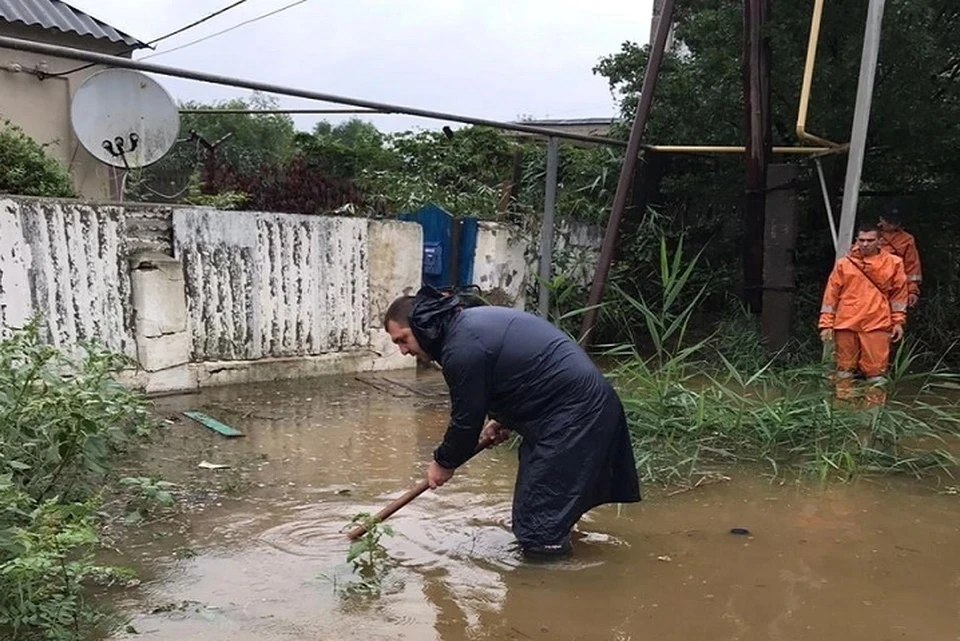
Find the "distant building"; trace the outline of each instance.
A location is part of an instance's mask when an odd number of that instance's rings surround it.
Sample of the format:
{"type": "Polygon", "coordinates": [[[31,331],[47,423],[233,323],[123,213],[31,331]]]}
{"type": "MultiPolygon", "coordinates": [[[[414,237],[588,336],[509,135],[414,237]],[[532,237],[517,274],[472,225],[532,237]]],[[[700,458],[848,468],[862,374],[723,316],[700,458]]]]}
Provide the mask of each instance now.
{"type": "MultiPolygon", "coordinates": [[[[611,128],[618,120],[614,118],[581,118],[577,119],[533,119],[525,120],[515,123],[571,133],[603,137],[608,136],[611,128]]],[[[545,138],[538,135],[515,131],[503,131],[504,135],[520,140],[541,140],[545,138]]],[[[577,143],[573,141],[567,142],[586,146],[590,143],[577,143]]]]}
{"type": "MultiPolygon", "coordinates": [[[[77,193],[90,198],[113,198],[117,196],[115,172],[92,157],[79,144],[70,124],[70,103],[75,92],[85,79],[105,67],[97,65],[61,77],[54,74],[86,65],[75,60],[38,55],[0,47],[0,120],[10,120],[39,143],[47,146],[48,153],[68,168],[77,193]]],[[[148,46],[107,24],[58,0],[0,0],[0,35],[130,58],[133,51],[148,46]]]]}
{"type": "MultiPolygon", "coordinates": [[[[654,0],[651,19],[651,27],[649,39],[649,43],[651,47],[655,39],[656,33],[663,10],[664,0],[654,0]]],[[[674,40],[675,24],[673,24],[667,36],[665,47],[667,51],[673,50],[676,43],[674,40]]]]}

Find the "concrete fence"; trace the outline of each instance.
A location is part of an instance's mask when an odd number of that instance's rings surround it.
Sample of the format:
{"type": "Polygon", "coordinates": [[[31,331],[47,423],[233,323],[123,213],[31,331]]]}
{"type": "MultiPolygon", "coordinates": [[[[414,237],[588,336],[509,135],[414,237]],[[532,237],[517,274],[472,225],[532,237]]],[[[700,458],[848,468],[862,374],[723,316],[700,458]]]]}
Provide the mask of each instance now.
{"type": "MultiPolygon", "coordinates": [[[[394,297],[415,292],[420,286],[423,238],[419,223],[138,204],[112,204],[0,196],[0,327],[18,327],[39,313],[49,342],[64,348],[91,339],[134,359],[139,366],[126,374],[129,384],[149,392],[185,390],[206,386],[415,366],[413,359],[401,357],[380,326],[383,313],[394,297]]],[[[492,303],[524,308],[537,271],[538,234],[500,223],[482,222],[479,229],[472,279],[492,303]]],[[[600,237],[591,228],[558,225],[554,265],[579,280],[591,273],[600,237]]]]}
{"type": "Polygon", "coordinates": [[[0,203],[0,326],[20,327],[36,313],[42,317],[48,341],[63,348],[84,340],[93,340],[136,359],[140,366],[128,373],[129,384],[149,392],[184,390],[203,386],[414,366],[413,360],[400,357],[380,327],[383,312],[395,296],[415,292],[420,283],[422,232],[418,224],[350,218],[108,204],[25,198],[1,198],[0,203]]]}
{"type": "MultiPolygon", "coordinates": [[[[539,290],[540,230],[493,222],[479,222],[473,282],[481,288],[487,299],[494,304],[509,305],[522,309],[535,308],[539,290]]],[[[601,226],[559,221],[554,230],[554,242],[552,254],[552,277],[561,275],[574,286],[587,287],[592,281],[604,232],[601,226]]]]}

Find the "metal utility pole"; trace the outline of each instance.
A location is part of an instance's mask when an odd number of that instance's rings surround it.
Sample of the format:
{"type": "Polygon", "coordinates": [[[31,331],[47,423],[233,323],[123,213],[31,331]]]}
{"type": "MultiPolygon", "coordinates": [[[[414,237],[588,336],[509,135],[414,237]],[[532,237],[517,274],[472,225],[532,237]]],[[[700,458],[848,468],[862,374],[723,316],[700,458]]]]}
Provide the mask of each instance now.
{"type": "Polygon", "coordinates": [[[762,309],[764,277],[764,247],[767,168],[771,151],[771,128],[769,114],[769,50],[765,30],[770,0],[743,0],[744,11],[743,74],[747,148],[745,160],[746,168],[746,190],[745,194],[743,271],[744,301],[751,312],[760,313],[762,309]]]}
{"type": "Polygon", "coordinates": [[[551,269],[553,248],[554,226],[554,211],[557,188],[558,160],[558,138],[551,136],[547,142],[547,156],[544,211],[541,230],[539,268],[540,285],[539,290],[539,313],[544,318],[548,318],[549,310],[549,282],[551,278],[551,269]]]}
{"type": "Polygon", "coordinates": [[[761,322],[764,346],[770,354],[778,352],[787,346],[791,337],[796,268],[794,259],[797,235],[797,205],[796,190],[793,186],[798,173],[796,164],[774,163],[768,167],[768,192],[766,196],[764,261],[764,283],[761,322]]]}
{"type": "MultiPolygon", "coordinates": [[[[648,42],[652,43],[656,40],[656,35],[660,20],[663,14],[663,9],[665,0],[654,0],[653,3],[651,21],[651,28],[648,42]]],[[[672,45],[672,15],[671,18],[671,28],[667,35],[666,48],[669,49],[672,45]]]]}
{"type": "Polygon", "coordinates": [[[631,185],[644,131],[649,117],[654,93],[668,38],[673,22],[675,0],[664,0],[643,80],[636,112],[621,170],[610,216],[606,229],[588,300],[588,310],[583,318],[580,334],[580,343],[585,347],[590,345],[598,311],[597,307],[602,299],[617,240],[620,224],[631,185]]]}
{"type": "Polygon", "coordinates": [[[874,83],[880,44],[882,24],[885,0],[869,0],[861,62],[844,189],[836,250],[838,259],[848,252],[852,244],[858,204],[859,191],[874,88],[874,83]]]}

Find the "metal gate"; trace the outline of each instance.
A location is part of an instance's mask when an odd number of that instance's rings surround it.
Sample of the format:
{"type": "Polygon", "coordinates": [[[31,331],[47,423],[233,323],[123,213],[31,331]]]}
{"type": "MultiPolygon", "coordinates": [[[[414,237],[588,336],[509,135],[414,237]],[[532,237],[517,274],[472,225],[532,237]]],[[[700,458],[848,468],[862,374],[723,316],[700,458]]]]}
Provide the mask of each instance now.
{"type": "Polygon", "coordinates": [[[427,204],[414,213],[403,213],[398,216],[400,220],[417,222],[423,227],[423,256],[422,283],[440,289],[472,285],[474,261],[478,230],[478,220],[474,217],[464,217],[456,218],[442,208],[432,204],[427,204]]]}

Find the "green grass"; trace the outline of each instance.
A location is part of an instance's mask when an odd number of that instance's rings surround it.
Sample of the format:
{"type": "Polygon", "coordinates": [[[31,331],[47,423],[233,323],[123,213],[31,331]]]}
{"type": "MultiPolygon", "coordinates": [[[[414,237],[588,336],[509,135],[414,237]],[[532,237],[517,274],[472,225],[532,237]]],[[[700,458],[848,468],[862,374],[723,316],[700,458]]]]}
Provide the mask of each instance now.
{"type": "Polygon", "coordinates": [[[634,345],[609,346],[603,354],[619,363],[608,372],[622,398],[630,426],[638,468],[645,483],[677,484],[737,463],[764,464],[776,475],[792,472],[849,478],[862,473],[907,473],[919,476],[932,468],[950,473],[958,461],[948,450],[948,439],[960,433],[960,377],[943,367],[943,354],[932,368],[916,372],[921,355],[916,344],[901,344],[893,355],[886,404],[866,410],[837,403],[827,377],[833,366],[829,361],[784,366],[795,359],[762,358],[755,323],[723,323],[714,334],[695,342],[688,338],[687,327],[702,298],[703,287],[691,296],[684,292],[697,261],[682,265],[680,246],[672,255],[661,241],[660,296],[656,301],[633,298],[613,282],[614,300],[631,308],[620,313],[645,319],[644,341],[649,347],[641,354],[634,345]]]}
{"type": "MultiPolygon", "coordinates": [[[[624,401],[641,477],[647,482],[680,483],[719,465],[763,463],[776,475],[791,469],[824,477],[837,475],[848,478],[866,472],[919,474],[932,467],[949,471],[958,462],[948,451],[945,439],[960,432],[960,408],[939,392],[956,386],[956,376],[947,372],[927,372],[916,391],[899,396],[895,392],[884,406],[866,410],[836,404],[820,367],[780,369],[768,367],[745,374],[728,360],[726,370],[704,371],[692,360],[686,362],[670,361],[668,367],[652,368],[640,359],[619,366],[611,373],[624,401]]],[[[910,388],[903,379],[899,386],[910,388]]]]}

